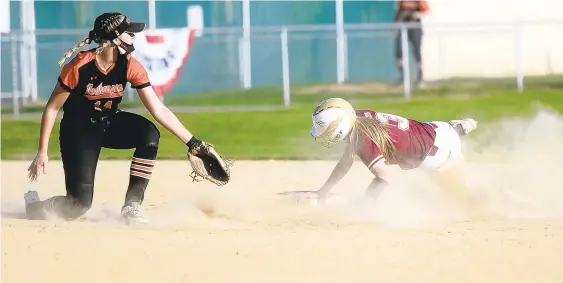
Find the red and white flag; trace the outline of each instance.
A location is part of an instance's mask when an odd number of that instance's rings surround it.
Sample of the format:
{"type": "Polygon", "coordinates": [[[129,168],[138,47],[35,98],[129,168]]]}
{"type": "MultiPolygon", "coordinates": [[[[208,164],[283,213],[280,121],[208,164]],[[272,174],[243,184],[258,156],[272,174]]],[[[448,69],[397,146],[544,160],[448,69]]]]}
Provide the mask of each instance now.
{"type": "Polygon", "coordinates": [[[196,30],[188,28],[181,28],[179,29],[168,29],[146,30],[136,36],[135,41],[135,50],[132,55],[146,68],[152,85],[157,95],[161,96],[167,93],[171,89],[178,78],[182,68],[187,61],[196,35],[196,30]]]}

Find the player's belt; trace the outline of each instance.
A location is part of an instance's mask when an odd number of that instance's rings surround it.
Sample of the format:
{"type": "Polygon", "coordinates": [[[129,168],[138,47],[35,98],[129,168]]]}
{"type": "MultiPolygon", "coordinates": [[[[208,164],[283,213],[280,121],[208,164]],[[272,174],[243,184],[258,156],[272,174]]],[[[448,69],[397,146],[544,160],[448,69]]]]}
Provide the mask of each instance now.
{"type": "Polygon", "coordinates": [[[102,116],[98,117],[92,117],[90,118],[90,122],[97,127],[103,128],[104,129],[108,127],[110,123],[109,116],[102,116]]]}
{"type": "Polygon", "coordinates": [[[110,121],[111,117],[120,111],[118,108],[115,112],[111,113],[106,113],[92,117],[90,119],[90,123],[103,128],[107,128],[110,124],[110,121]]]}
{"type": "Polygon", "coordinates": [[[98,117],[92,117],[90,118],[90,122],[94,124],[104,123],[108,123],[109,121],[109,117],[107,116],[102,116],[98,117]]]}

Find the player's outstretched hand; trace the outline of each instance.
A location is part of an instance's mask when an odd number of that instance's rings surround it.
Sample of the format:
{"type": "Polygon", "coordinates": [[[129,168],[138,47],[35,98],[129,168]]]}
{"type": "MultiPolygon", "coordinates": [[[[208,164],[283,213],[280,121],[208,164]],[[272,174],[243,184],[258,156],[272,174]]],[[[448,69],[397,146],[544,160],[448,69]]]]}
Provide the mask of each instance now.
{"type": "Polygon", "coordinates": [[[37,180],[40,173],[46,174],[46,168],[48,161],[48,156],[46,152],[38,152],[36,156],[30,165],[28,169],[28,177],[31,181],[35,181],[37,180]]]}
{"type": "Polygon", "coordinates": [[[345,197],[337,194],[332,193],[327,190],[321,190],[323,189],[314,192],[314,193],[316,197],[313,202],[310,203],[316,206],[327,207],[335,207],[343,205],[346,205],[349,200],[345,197]]]}
{"type": "Polygon", "coordinates": [[[316,196],[317,203],[321,205],[325,205],[327,200],[328,195],[329,197],[329,192],[326,190],[321,189],[314,192],[316,196]]]}

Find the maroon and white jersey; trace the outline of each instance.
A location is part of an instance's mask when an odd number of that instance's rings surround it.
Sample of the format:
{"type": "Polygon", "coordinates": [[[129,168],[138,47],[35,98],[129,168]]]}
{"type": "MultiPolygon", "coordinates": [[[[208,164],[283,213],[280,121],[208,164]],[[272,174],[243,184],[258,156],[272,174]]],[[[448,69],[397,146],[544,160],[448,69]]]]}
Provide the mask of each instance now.
{"type": "Polygon", "coordinates": [[[420,122],[414,120],[391,114],[377,112],[370,110],[357,110],[356,115],[370,118],[384,124],[388,125],[388,132],[393,142],[395,149],[395,156],[396,162],[385,160],[380,150],[372,140],[366,135],[362,133],[354,148],[356,153],[365,165],[370,169],[380,162],[386,161],[389,164],[395,164],[406,170],[418,167],[424,160],[428,154],[436,150],[434,146],[434,141],[436,137],[436,133],[433,124],[420,122]]]}

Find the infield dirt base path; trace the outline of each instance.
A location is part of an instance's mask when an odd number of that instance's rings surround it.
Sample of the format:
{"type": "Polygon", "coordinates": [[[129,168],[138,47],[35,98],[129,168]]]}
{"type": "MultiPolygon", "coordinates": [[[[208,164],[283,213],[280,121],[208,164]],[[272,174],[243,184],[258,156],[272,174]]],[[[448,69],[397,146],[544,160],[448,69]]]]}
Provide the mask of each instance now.
{"type": "MultiPolygon", "coordinates": [[[[489,176],[481,179],[475,191],[491,201],[499,213],[497,217],[477,221],[464,219],[425,177],[415,172],[407,173],[399,186],[386,191],[377,202],[330,208],[311,207],[275,194],[283,191],[319,189],[336,162],[319,162],[237,161],[233,168],[233,181],[225,187],[216,187],[207,182],[193,184],[187,176],[191,171],[186,161],[158,161],[148,189],[144,205],[152,223],[145,227],[126,227],[116,222],[128,181],[129,161],[104,161],[99,163],[93,208],[81,221],[67,222],[28,221],[23,219],[23,193],[30,188],[36,189],[43,199],[64,192],[64,181],[61,163],[52,161],[38,183],[30,184],[26,178],[28,162],[2,162],[2,282],[10,283],[23,282],[167,282],[227,283],[234,282],[324,282],[496,282],[563,282],[563,211],[560,190],[546,190],[509,186],[511,198],[495,193],[499,186],[492,189],[483,185],[492,180],[507,180],[518,178],[516,171],[508,172],[506,166],[474,167],[472,173],[489,176]],[[504,170],[495,175],[494,167],[504,170]]],[[[359,162],[333,191],[350,196],[360,193],[370,182],[370,173],[359,162]]]]}

